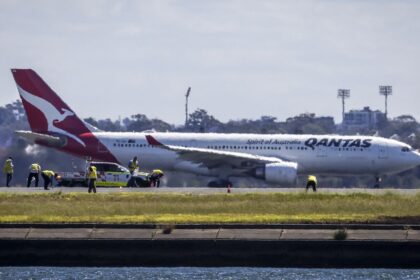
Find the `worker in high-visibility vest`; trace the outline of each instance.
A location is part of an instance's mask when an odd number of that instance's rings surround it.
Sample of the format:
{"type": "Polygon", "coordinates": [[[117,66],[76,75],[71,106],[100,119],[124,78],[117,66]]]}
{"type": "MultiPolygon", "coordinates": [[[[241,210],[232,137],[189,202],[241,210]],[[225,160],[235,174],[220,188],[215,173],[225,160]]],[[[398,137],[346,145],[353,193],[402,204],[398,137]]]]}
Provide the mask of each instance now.
{"type": "Polygon", "coordinates": [[[88,180],[88,193],[91,193],[93,189],[93,193],[96,193],[96,186],[97,174],[96,167],[94,166],[90,166],[88,170],[87,178],[88,180]]]}
{"type": "Polygon", "coordinates": [[[315,193],[317,186],[317,180],[316,176],[312,175],[309,175],[307,179],[306,190],[307,192],[310,186],[311,188],[312,186],[312,188],[315,193]]]}
{"type": "Polygon", "coordinates": [[[6,176],[6,186],[9,187],[13,176],[14,168],[13,161],[12,157],[10,157],[4,162],[3,172],[6,176]]]}
{"type": "Polygon", "coordinates": [[[137,158],[137,156],[136,156],[129,162],[128,167],[131,175],[132,175],[137,171],[139,166],[137,158]]]}
{"type": "Polygon", "coordinates": [[[57,178],[58,174],[50,170],[43,170],[41,173],[41,175],[44,181],[44,188],[45,190],[49,190],[49,188],[48,188],[51,183],[51,187],[52,185],[53,178],[57,178]]]}
{"type": "Polygon", "coordinates": [[[29,168],[29,172],[30,172],[27,179],[27,187],[29,188],[31,184],[33,178],[35,178],[35,187],[38,187],[39,178],[39,174],[41,171],[41,166],[38,164],[40,163],[32,163],[29,168]]]}
{"type": "Polygon", "coordinates": [[[164,172],[159,169],[154,169],[151,174],[148,175],[148,178],[150,182],[150,186],[154,186],[159,187],[160,185],[160,178],[164,176],[164,172]]]}
{"type": "Polygon", "coordinates": [[[132,160],[129,161],[128,166],[129,171],[132,177],[133,178],[129,181],[133,183],[129,186],[135,187],[139,187],[136,181],[133,177],[134,173],[138,171],[139,166],[137,158],[137,156],[134,156],[132,160]]]}

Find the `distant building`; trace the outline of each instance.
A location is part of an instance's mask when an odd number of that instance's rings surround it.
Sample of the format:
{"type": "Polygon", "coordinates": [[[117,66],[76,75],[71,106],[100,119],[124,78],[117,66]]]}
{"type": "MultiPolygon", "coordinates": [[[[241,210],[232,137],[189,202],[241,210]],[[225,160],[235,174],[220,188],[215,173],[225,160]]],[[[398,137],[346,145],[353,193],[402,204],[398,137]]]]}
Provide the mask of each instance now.
{"type": "Polygon", "coordinates": [[[14,116],[16,120],[19,120],[25,117],[25,113],[17,109],[13,109],[12,111],[14,116]]]}
{"type": "Polygon", "coordinates": [[[344,119],[342,125],[342,129],[347,130],[353,131],[377,129],[378,125],[381,121],[387,119],[384,113],[378,110],[373,111],[368,107],[364,107],[363,110],[351,110],[344,115],[344,119]]]}

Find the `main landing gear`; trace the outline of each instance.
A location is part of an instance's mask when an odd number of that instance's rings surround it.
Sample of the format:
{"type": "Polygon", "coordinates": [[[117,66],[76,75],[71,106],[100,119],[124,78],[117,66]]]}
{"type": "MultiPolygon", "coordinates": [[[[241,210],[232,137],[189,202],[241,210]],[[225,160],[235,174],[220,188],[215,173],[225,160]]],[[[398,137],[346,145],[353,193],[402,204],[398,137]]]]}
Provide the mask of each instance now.
{"type": "Polygon", "coordinates": [[[207,186],[213,188],[223,188],[232,187],[233,185],[229,180],[219,179],[220,180],[210,181],[207,186]]]}

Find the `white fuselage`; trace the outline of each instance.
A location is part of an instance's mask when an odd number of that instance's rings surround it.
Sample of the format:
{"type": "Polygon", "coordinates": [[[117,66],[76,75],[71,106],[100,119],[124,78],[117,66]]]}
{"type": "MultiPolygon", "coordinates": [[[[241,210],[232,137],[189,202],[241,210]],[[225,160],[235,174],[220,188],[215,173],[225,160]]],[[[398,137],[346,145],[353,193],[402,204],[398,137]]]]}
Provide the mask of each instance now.
{"type": "Polygon", "coordinates": [[[151,135],[165,145],[200,148],[224,151],[230,151],[263,156],[274,157],[287,161],[297,162],[299,174],[369,174],[378,175],[398,172],[412,168],[420,164],[420,156],[418,152],[414,151],[406,144],[397,141],[379,137],[363,136],[315,135],[294,135],[280,134],[272,135],[250,134],[185,133],[127,133],[95,132],[95,136],[108,148],[121,164],[126,164],[133,156],[138,156],[141,168],[160,168],[168,170],[183,171],[204,175],[218,176],[223,168],[209,169],[194,163],[180,159],[175,152],[159,148],[148,144],[145,135],[151,135]]]}
{"type": "Polygon", "coordinates": [[[141,168],[148,169],[154,168],[178,171],[184,171],[196,174],[216,176],[223,180],[236,176],[249,176],[275,183],[290,183],[296,181],[297,174],[368,174],[379,175],[407,170],[420,164],[420,155],[409,146],[397,141],[378,137],[326,135],[288,135],[284,134],[274,135],[248,134],[184,133],[138,133],[100,132],[80,119],[74,112],[42,79],[33,69],[12,69],[12,73],[17,85],[32,131],[19,131],[20,135],[40,144],[56,148],[62,151],[83,157],[106,161],[117,161],[125,166],[135,155],[139,158],[141,168]]]}

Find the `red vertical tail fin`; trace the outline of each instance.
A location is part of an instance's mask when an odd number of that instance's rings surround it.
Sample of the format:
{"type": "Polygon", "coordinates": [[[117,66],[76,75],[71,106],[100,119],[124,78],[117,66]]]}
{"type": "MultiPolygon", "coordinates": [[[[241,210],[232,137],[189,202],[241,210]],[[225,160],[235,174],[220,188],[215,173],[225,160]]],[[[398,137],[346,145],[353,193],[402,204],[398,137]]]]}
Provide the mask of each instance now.
{"type": "Polygon", "coordinates": [[[32,131],[39,133],[58,134],[64,135],[69,137],[83,145],[85,144],[77,136],[90,131],[65,102],[49,87],[36,72],[30,69],[12,69],[12,73],[17,85],[18,90],[24,107],[27,114],[28,120],[32,131]]]}
{"type": "MultiPolygon", "coordinates": [[[[64,140],[59,149],[66,152],[83,157],[89,156],[95,159],[118,162],[114,155],[108,149],[92,132],[93,128],[80,119],[71,109],[42,79],[36,72],[30,69],[11,69],[12,73],[17,85],[18,90],[24,107],[27,114],[28,120],[32,131],[39,134],[46,134],[58,136],[60,140],[64,140]]],[[[42,144],[46,143],[45,139],[53,141],[49,138],[35,135],[36,139],[42,138],[42,144]]]]}

